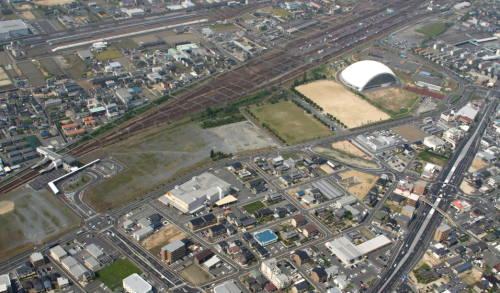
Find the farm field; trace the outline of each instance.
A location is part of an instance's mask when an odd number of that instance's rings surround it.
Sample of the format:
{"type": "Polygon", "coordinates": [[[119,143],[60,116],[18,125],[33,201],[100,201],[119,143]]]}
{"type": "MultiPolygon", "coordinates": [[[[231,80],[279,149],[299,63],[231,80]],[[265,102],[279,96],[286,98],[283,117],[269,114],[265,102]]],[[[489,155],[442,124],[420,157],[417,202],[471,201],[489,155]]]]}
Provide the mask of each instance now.
{"type": "Polygon", "coordinates": [[[250,106],[249,110],[263,126],[270,129],[278,137],[288,144],[294,144],[313,139],[324,137],[332,134],[329,129],[311,115],[305,113],[305,111],[290,101],[282,101],[277,103],[257,106],[250,106]]]}
{"type": "Polygon", "coordinates": [[[367,173],[362,172],[355,170],[349,170],[344,172],[339,173],[340,177],[342,178],[341,183],[346,189],[349,193],[355,196],[358,200],[362,201],[371,189],[375,184],[378,178],[378,176],[367,173]]]}
{"type": "Polygon", "coordinates": [[[329,80],[320,80],[296,87],[297,91],[321,107],[327,113],[338,119],[349,128],[354,128],[372,123],[389,119],[389,115],[371,104],[337,82],[329,80]],[[363,115],[358,114],[363,113],[363,115]]]}
{"type": "Polygon", "coordinates": [[[0,246],[0,260],[20,252],[34,245],[40,244],[78,226],[80,222],[78,217],[61,202],[47,190],[35,191],[24,187],[3,195],[0,204],[0,246]]]}
{"type": "Polygon", "coordinates": [[[122,280],[127,277],[134,273],[141,274],[140,269],[134,264],[130,261],[126,259],[118,259],[110,265],[104,268],[96,273],[96,277],[101,281],[109,288],[114,292],[122,287],[122,280]]]}
{"type": "Polygon", "coordinates": [[[419,99],[417,95],[400,88],[381,88],[364,93],[365,97],[374,105],[392,116],[396,116],[406,114],[410,112],[414,107],[419,99]]]}

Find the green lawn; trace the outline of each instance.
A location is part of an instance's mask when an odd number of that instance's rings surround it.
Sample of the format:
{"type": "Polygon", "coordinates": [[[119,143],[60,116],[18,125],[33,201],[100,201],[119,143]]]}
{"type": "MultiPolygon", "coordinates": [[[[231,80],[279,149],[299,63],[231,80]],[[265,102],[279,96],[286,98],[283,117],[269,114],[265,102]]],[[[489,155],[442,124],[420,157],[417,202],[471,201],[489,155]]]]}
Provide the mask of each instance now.
{"type": "Polygon", "coordinates": [[[122,57],[121,51],[116,48],[112,47],[110,47],[103,51],[96,54],[95,57],[98,61],[105,61],[115,59],[122,57]]]}
{"type": "Polygon", "coordinates": [[[331,135],[332,133],[328,128],[311,115],[306,113],[303,109],[299,107],[292,102],[288,101],[281,101],[281,102],[265,104],[260,106],[251,106],[249,109],[250,113],[258,120],[262,123],[262,126],[268,129],[287,144],[294,144],[331,135]]]}
{"type": "Polygon", "coordinates": [[[122,284],[122,280],[127,277],[134,273],[142,274],[139,268],[130,261],[125,259],[119,259],[115,261],[115,262],[101,270],[96,273],[96,277],[101,281],[109,288],[113,291],[117,290],[117,289],[121,288],[122,284]]]}
{"type": "Polygon", "coordinates": [[[260,209],[264,207],[265,207],[265,205],[264,203],[260,201],[256,201],[256,202],[251,203],[244,206],[243,207],[244,210],[250,214],[253,214],[260,209]]]}
{"type": "Polygon", "coordinates": [[[418,32],[423,34],[427,37],[430,38],[434,38],[440,35],[445,32],[448,28],[449,24],[441,22],[434,22],[436,23],[431,23],[423,26],[416,30],[418,32]]]}
{"type": "Polygon", "coordinates": [[[448,158],[442,155],[438,154],[435,153],[429,150],[426,150],[419,153],[418,158],[424,161],[432,163],[440,166],[444,166],[448,160],[448,158]]]}

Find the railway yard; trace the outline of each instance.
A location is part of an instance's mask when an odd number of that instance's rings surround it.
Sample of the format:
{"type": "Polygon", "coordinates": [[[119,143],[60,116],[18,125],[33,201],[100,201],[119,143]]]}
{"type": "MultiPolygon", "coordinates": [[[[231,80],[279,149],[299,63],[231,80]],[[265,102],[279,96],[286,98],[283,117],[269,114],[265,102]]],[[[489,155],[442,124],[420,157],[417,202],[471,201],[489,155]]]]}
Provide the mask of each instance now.
{"type": "Polygon", "coordinates": [[[1,4],[0,50],[0,224],[8,228],[0,230],[0,287],[10,292],[153,292],[409,292],[450,292],[498,290],[500,259],[498,244],[498,116],[498,71],[495,65],[500,41],[493,32],[497,27],[494,4],[484,0],[478,2],[382,0],[328,1],[178,1],[113,4],[107,1],[42,1],[1,4]]]}

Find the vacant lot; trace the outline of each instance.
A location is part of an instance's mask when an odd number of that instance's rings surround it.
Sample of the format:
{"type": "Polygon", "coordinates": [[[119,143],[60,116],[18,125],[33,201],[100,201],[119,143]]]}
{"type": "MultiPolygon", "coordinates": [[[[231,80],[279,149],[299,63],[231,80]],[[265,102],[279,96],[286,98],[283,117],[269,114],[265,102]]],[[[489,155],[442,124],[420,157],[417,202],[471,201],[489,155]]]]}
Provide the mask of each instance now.
{"type": "Polygon", "coordinates": [[[442,167],[443,166],[445,165],[448,160],[448,158],[442,155],[434,153],[428,150],[424,150],[426,151],[423,151],[418,154],[418,158],[424,161],[429,162],[442,167]]]}
{"type": "Polygon", "coordinates": [[[342,141],[338,142],[332,143],[332,148],[350,155],[354,156],[368,160],[371,160],[371,157],[351,142],[346,140],[342,141]]]}
{"type": "Polygon", "coordinates": [[[187,267],[183,270],[182,270],[180,274],[182,278],[183,278],[188,282],[194,285],[199,285],[207,282],[211,280],[212,276],[198,265],[193,263],[193,264],[187,267]]]}
{"type": "Polygon", "coordinates": [[[106,61],[120,58],[122,55],[121,51],[119,49],[112,47],[110,47],[105,50],[96,54],[95,57],[97,60],[102,61],[106,61]]]}
{"type": "Polygon", "coordinates": [[[369,91],[364,94],[369,101],[374,105],[392,116],[402,115],[408,113],[413,109],[416,104],[418,100],[418,96],[415,94],[404,90],[400,88],[382,88],[370,91],[369,91]]]}
{"type": "Polygon", "coordinates": [[[289,101],[282,101],[274,104],[267,104],[260,106],[252,106],[248,109],[262,124],[265,127],[270,129],[277,136],[288,144],[294,144],[305,141],[330,135],[331,133],[329,129],[312,116],[308,114],[302,109],[289,101]]]}
{"type": "Polygon", "coordinates": [[[341,184],[345,187],[348,192],[358,198],[361,202],[364,198],[375,184],[378,178],[378,176],[367,173],[362,172],[355,170],[348,170],[339,174],[342,179],[341,184]]]}
{"type": "Polygon", "coordinates": [[[489,166],[489,164],[480,158],[476,156],[472,162],[472,163],[469,169],[469,172],[475,172],[481,169],[485,168],[489,166]]]}
{"type": "Polygon", "coordinates": [[[252,149],[261,149],[279,146],[269,135],[249,121],[241,121],[243,122],[238,122],[207,129],[207,131],[212,133],[222,141],[226,142],[226,146],[225,153],[236,153],[252,149]]]}
{"type": "Polygon", "coordinates": [[[340,150],[318,146],[313,148],[313,151],[328,158],[350,166],[362,168],[369,168],[374,169],[379,167],[374,161],[359,157],[340,150]]]}
{"type": "Polygon", "coordinates": [[[411,143],[419,141],[421,141],[428,135],[420,129],[414,125],[409,124],[405,124],[405,125],[398,126],[391,129],[392,130],[406,140],[411,143]]]}
{"type": "Polygon", "coordinates": [[[389,115],[366,101],[337,82],[329,80],[320,80],[296,87],[296,90],[320,106],[325,112],[330,114],[338,119],[342,122],[349,128],[357,127],[375,122],[390,119],[389,115]]]}
{"type": "Polygon", "coordinates": [[[265,205],[264,203],[260,201],[256,201],[256,202],[251,203],[244,206],[243,207],[243,208],[247,213],[252,214],[253,214],[260,209],[264,207],[265,207],[265,205]]]}
{"type": "Polygon", "coordinates": [[[69,209],[50,193],[45,190],[39,192],[26,188],[22,188],[6,194],[2,196],[2,212],[0,216],[0,259],[3,259],[19,252],[33,245],[37,245],[62,233],[78,226],[80,222],[76,215],[72,213],[69,209]]]}
{"type": "MultiPolygon", "coordinates": [[[[93,185],[86,191],[85,200],[95,208],[100,211],[124,205],[136,199],[142,198],[146,193],[161,185],[188,173],[197,167],[205,166],[210,163],[209,156],[212,149],[228,153],[240,151],[251,150],[255,147],[260,149],[263,144],[242,144],[241,136],[234,136],[231,131],[216,131],[218,135],[214,135],[213,129],[203,129],[195,122],[187,122],[183,121],[176,124],[150,129],[116,144],[102,149],[85,158],[85,160],[89,161],[98,157],[111,157],[119,162],[124,166],[124,170],[112,177],[93,185]]],[[[244,139],[252,140],[251,136],[244,139]]]]}
{"type": "Polygon", "coordinates": [[[3,67],[0,67],[0,87],[9,86],[12,84],[12,83],[9,77],[5,71],[3,67]]]}
{"type": "Polygon", "coordinates": [[[143,247],[150,251],[154,255],[158,255],[162,247],[173,241],[177,240],[181,240],[185,238],[185,234],[174,225],[172,224],[167,224],[158,231],[144,240],[142,243],[143,247]]]}
{"type": "Polygon", "coordinates": [[[114,292],[116,290],[122,287],[122,280],[127,277],[135,273],[140,274],[142,273],[138,267],[130,261],[126,259],[119,259],[115,261],[115,262],[101,270],[96,273],[96,277],[106,285],[110,289],[114,292]]]}

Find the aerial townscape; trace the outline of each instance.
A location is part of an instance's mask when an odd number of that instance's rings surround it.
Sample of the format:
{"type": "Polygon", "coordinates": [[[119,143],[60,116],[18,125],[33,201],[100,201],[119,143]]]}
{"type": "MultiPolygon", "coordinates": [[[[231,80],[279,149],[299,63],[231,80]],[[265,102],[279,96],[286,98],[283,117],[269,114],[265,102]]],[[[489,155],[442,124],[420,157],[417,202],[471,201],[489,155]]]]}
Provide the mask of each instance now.
{"type": "Polygon", "coordinates": [[[348,293],[487,293],[500,292],[500,11],[499,0],[0,0],[0,293],[165,293],[304,293],[309,292],[348,293]]]}

